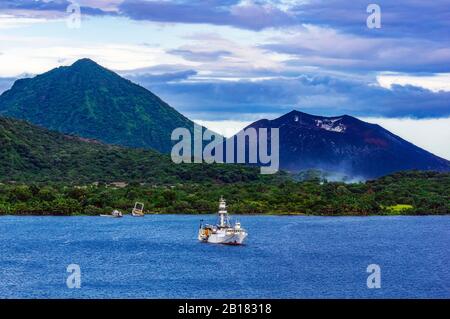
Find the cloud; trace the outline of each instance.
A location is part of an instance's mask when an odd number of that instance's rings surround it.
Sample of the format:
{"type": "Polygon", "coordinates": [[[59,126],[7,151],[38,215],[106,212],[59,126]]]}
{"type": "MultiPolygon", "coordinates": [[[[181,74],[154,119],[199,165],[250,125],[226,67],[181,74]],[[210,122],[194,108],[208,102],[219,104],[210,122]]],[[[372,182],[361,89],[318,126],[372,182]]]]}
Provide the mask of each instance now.
{"type": "Polygon", "coordinates": [[[237,1],[220,1],[216,0],[204,1],[200,0],[178,1],[150,1],[126,0],[119,5],[120,13],[132,19],[139,20],[145,20],[162,22],[185,23],[196,23],[232,26],[245,29],[256,30],[260,30],[269,27],[289,25],[296,23],[289,14],[269,2],[237,1]]]}
{"type": "Polygon", "coordinates": [[[409,85],[426,88],[434,92],[445,91],[450,91],[450,73],[418,75],[410,74],[394,73],[390,72],[383,74],[383,73],[378,75],[377,78],[378,83],[383,87],[387,88],[391,88],[395,84],[404,86],[409,85]]]}
{"type": "MultiPolygon", "coordinates": [[[[67,8],[73,3],[78,3],[77,1],[59,0],[2,0],[0,3],[0,11],[12,14],[17,17],[28,18],[55,18],[61,15],[66,15],[67,8]]],[[[105,11],[100,8],[80,5],[81,13],[87,15],[95,16],[104,15],[114,15],[114,11],[105,11]]],[[[95,1],[82,1],[85,3],[98,3],[95,1]]]]}
{"type": "Polygon", "coordinates": [[[216,61],[220,59],[222,57],[231,55],[230,51],[223,50],[211,51],[196,51],[185,49],[176,49],[172,50],[169,50],[167,53],[180,56],[187,60],[199,62],[212,61],[216,61]]]}
{"type": "Polygon", "coordinates": [[[403,38],[407,37],[429,39],[448,42],[450,38],[448,31],[450,24],[449,0],[443,0],[426,1],[414,0],[379,0],[372,2],[360,0],[351,1],[345,0],[309,0],[298,4],[290,8],[290,12],[298,19],[306,24],[311,24],[336,29],[347,33],[363,35],[367,37],[378,37],[403,38]],[[377,3],[381,8],[381,29],[368,29],[366,25],[366,20],[369,15],[366,11],[367,6],[371,3],[377,3]]]}
{"type": "Polygon", "coordinates": [[[41,18],[15,17],[17,16],[11,15],[6,15],[2,14],[1,16],[0,14],[0,29],[5,29],[16,28],[22,26],[27,26],[37,24],[41,24],[46,22],[46,20],[41,18]]]}
{"type": "Polygon", "coordinates": [[[46,1],[40,0],[5,0],[0,3],[0,9],[23,10],[40,10],[65,11],[70,4],[70,2],[65,0],[46,1]]]}
{"type": "MultiPolygon", "coordinates": [[[[346,33],[363,35],[367,37],[380,37],[403,38],[407,37],[449,41],[450,13],[446,8],[450,5],[448,0],[421,1],[417,0],[379,0],[375,2],[381,7],[382,29],[367,29],[366,20],[369,15],[366,10],[369,2],[361,0],[352,1],[342,0],[210,0],[177,0],[173,1],[161,0],[118,0],[112,1],[107,8],[96,0],[85,0],[81,3],[88,8],[101,8],[104,15],[112,11],[135,20],[144,20],[160,22],[223,25],[252,30],[259,30],[289,26],[308,24],[332,28],[346,33]]],[[[30,7],[43,8],[42,1],[20,0],[30,7]],[[32,5],[31,1],[41,3],[32,5]]],[[[48,1],[47,7],[57,7],[62,1],[48,1]]]]}
{"type": "MultiPolygon", "coordinates": [[[[106,15],[115,14],[133,19],[159,22],[222,25],[257,31],[265,29],[307,24],[330,28],[342,31],[346,33],[363,35],[367,37],[416,38],[430,39],[448,42],[450,38],[448,31],[450,24],[450,12],[446,9],[449,4],[448,0],[421,1],[417,0],[379,0],[375,2],[381,7],[382,29],[367,29],[366,20],[369,15],[366,11],[369,2],[361,0],[350,1],[344,0],[204,0],[114,0],[110,1],[92,0],[78,0],[85,14],[92,15],[106,15]]],[[[70,2],[66,0],[1,0],[0,5],[0,10],[42,11],[65,11],[70,2]]]]}
{"type": "Polygon", "coordinates": [[[433,92],[429,90],[409,85],[403,86],[393,84],[390,89],[379,86],[376,81],[372,82],[334,76],[322,76],[305,75],[297,77],[280,77],[257,81],[240,80],[236,81],[194,81],[171,83],[162,83],[147,87],[181,111],[193,117],[205,120],[244,120],[243,115],[250,114],[277,114],[287,112],[294,108],[313,113],[324,115],[335,115],[348,114],[356,116],[407,117],[419,118],[442,117],[450,116],[450,92],[433,92]]]}
{"type": "Polygon", "coordinates": [[[309,25],[299,29],[291,29],[287,32],[273,37],[266,43],[260,46],[270,52],[276,52],[291,55],[291,59],[286,63],[291,66],[314,66],[324,68],[357,72],[384,71],[409,72],[450,72],[450,49],[449,44],[441,41],[434,42],[427,39],[399,38],[390,38],[380,37],[374,38],[344,33],[328,28],[309,25]]]}
{"type": "MultiPolygon", "coordinates": [[[[40,73],[60,64],[69,64],[78,58],[89,57],[147,87],[184,112],[206,119],[240,119],[251,115],[276,114],[296,108],[321,114],[333,114],[346,113],[363,116],[395,116],[428,117],[449,116],[449,92],[439,92],[439,74],[450,73],[449,14],[444,1],[429,2],[400,0],[392,3],[378,1],[382,8],[382,29],[370,31],[365,24],[367,3],[362,1],[276,0],[259,1],[231,0],[122,1],[80,0],[82,7],[98,9],[97,14],[112,14],[136,20],[164,22],[160,23],[134,23],[126,19],[94,19],[69,36],[47,27],[23,28],[0,34],[1,65],[0,76],[9,77],[25,72],[40,73]],[[394,71],[402,76],[395,78],[385,75],[394,71]],[[150,41],[153,45],[135,44],[150,41]],[[432,80],[422,77],[425,72],[432,80]]],[[[11,11],[12,17],[20,13],[24,18],[37,13],[64,12],[68,1],[4,0],[0,2],[0,12],[11,11]]],[[[15,22],[0,18],[0,26],[17,23],[17,17],[15,22]]]]}
{"type": "MultiPolygon", "coordinates": [[[[168,53],[192,62],[222,62],[216,68],[223,66],[223,70],[241,68],[246,64],[267,64],[267,60],[262,60],[261,56],[280,55],[289,56],[289,61],[285,61],[285,68],[302,68],[309,67],[350,72],[372,72],[437,73],[450,72],[450,12],[446,9],[450,0],[425,1],[407,0],[389,1],[381,0],[377,2],[382,8],[382,29],[368,29],[366,25],[367,1],[321,0],[297,1],[277,0],[255,1],[245,0],[179,0],[175,1],[161,0],[117,0],[105,2],[98,0],[80,0],[83,15],[117,15],[135,20],[163,22],[169,35],[171,31],[167,25],[185,23],[196,24],[198,28],[205,28],[204,24],[219,26],[230,26],[241,29],[239,36],[232,41],[214,42],[204,39],[191,44],[184,39],[171,40],[173,45],[165,48],[168,53]],[[241,42],[240,55],[236,55],[236,42],[241,42]],[[238,37],[247,37],[248,42],[239,41],[238,37]],[[247,52],[246,61],[241,61],[247,52]]],[[[35,15],[65,13],[69,0],[5,0],[0,3],[0,12],[8,11],[29,18],[35,15]]],[[[224,37],[233,38],[238,32],[228,28],[224,37]]],[[[186,31],[185,38],[193,36],[186,31]]],[[[11,20],[8,25],[16,25],[11,20]]]]}
{"type": "MultiPolygon", "coordinates": [[[[155,65],[159,63],[176,64],[180,62],[181,58],[168,54],[161,48],[130,44],[112,43],[89,43],[69,41],[63,42],[60,40],[56,41],[52,38],[30,37],[17,37],[13,35],[8,35],[0,34],[0,48],[4,54],[0,56],[0,77],[16,77],[21,74],[26,73],[40,74],[58,66],[71,64],[75,61],[82,58],[89,58],[110,69],[120,72],[124,72],[128,69],[143,69],[149,65],[155,65]],[[2,43],[8,44],[3,48],[2,43]]],[[[191,65],[179,70],[173,71],[161,70],[157,72],[149,72],[156,74],[170,73],[192,69],[191,65]]]]}
{"type": "Polygon", "coordinates": [[[135,75],[129,74],[125,76],[132,81],[143,86],[147,86],[148,87],[156,83],[167,83],[185,80],[198,74],[195,70],[185,70],[183,71],[172,72],[166,73],[154,73],[156,74],[149,73],[139,74],[135,75]]]}

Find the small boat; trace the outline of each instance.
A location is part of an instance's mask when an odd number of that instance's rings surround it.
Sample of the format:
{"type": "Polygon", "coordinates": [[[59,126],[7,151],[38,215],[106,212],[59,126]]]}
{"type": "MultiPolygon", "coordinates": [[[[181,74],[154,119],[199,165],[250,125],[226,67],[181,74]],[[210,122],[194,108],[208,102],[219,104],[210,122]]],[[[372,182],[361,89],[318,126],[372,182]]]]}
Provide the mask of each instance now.
{"type": "Polygon", "coordinates": [[[225,200],[221,197],[219,204],[219,209],[218,214],[219,220],[219,224],[215,225],[205,225],[201,222],[198,235],[198,240],[202,242],[221,244],[236,245],[241,245],[244,241],[248,234],[245,229],[242,228],[240,223],[238,221],[232,226],[230,221],[225,200]]]}
{"type": "Polygon", "coordinates": [[[142,217],[144,216],[144,212],[143,210],[144,208],[144,204],[139,202],[136,202],[131,214],[135,217],[142,217]]]}
{"type": "Polygon", "coordinates": [[[99,215],[102,217],[119,218],[123,217],[122,211],[121,213],[119,210],[113,210],[111,214],[103,214],[99,215]]]}

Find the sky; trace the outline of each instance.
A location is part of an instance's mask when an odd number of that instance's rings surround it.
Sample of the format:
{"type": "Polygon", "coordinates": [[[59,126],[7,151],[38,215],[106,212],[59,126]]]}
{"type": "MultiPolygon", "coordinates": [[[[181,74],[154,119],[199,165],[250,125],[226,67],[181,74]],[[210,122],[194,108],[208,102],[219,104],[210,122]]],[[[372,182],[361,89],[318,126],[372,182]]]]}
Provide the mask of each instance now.
{"type": "Polygon", "coordinates": [[[450,0],[421,1],[417,0],[380,1],[308,0],[114,0],[107,1],[97,0],[0,0],[0,92],[8,89],[15,79],[41,73],[61,65],[69,65],[78,59],[86,57],[149,89],[186,116],[228,136],[253,121],[263,118],[275,118],[294,109],[313,114],[329,116],[347,114],[381,125],[396,134],[442,157],[450,159],[450,12],[450,0]],[[370,28],[374,13],[368,7],[373,2],[380,10],[379,28],[370,28]]]}

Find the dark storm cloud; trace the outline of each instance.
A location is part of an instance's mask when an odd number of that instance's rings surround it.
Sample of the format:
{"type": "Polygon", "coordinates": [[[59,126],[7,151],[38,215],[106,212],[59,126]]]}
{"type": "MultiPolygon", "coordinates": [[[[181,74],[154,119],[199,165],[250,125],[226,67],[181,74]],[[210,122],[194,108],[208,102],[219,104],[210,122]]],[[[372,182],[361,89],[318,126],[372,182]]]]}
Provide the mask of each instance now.
{"type": "Polygon", "coordinates": [[[325,26],[350,33],[364,35],[368,37],[417,37],[448,41],[450,37],[449,31],[450,25],[450,0],[421,1],[417,0],[380,0],[373,2],[381,6],[382,20],[382,29],[369,30],[366,25],[368,1],[364,0],[312,0],[305,2],[291,3],[273,0],[269,1],[253,1],[239,6],[239,1],[199,0],[161,1],[125,0],[119,7],[121,14],[137,20],[145,20],[166,22],[203,23],[219,25],[228,25],[245,29],[260,30],[264,28],[306,24],[325,26]]]}
{"type": "Polygon", "coordinates": [[[153,74],[147,73],[134,75],[132,74],[124,74],[124,76],[134,82],[139,84],[143,86],[147,86],[151,85],[155,83],[167,83],[169,82],[185,80],[192,76],[196,75],[198,73],[194,70],[183,70],[185,71],[180,71],[164,73],[159,73],[153,74]]]}
{"type": "Polygon", "coordinates": [[[211,82],[147,83],[146,87],[182,111],[190,113],[203,113],[216,119],[219,113],[225,118],[240,118],[239,114],[276,113],[285,112],[295,108],[312,113],[327,115],[338,115],[346,113],[357,116],[410,117],[421,118],[450,116],[450,92],[435,92],[412,86],[401,86],[395,85],[390,89],[364,82],[348,79],[342,79],[330,76],[301,76],[296,78],[279,78],[261,81],[211,82]]]}
{"type": "MultiPolygon", "coordinates": [[[[367,29],[366,20],[369,14],[366,10],[369,2],[365,0],[324,0],[294,1],[290,2],[277,0],[264,1],[256,0],[243,3],[237,0],[178,0],[174,1],[150,0],[125,0],[117,6],[118,14],[132,19],[164,22],[183,23],[200,23],[218,25],[227,25],[239,28],[254,30],[261,30],[266,28],[308,24],[324,26],[349,33],[362,35],[370,37],[424,38],[443,41],[450,41],[450,35],[448,31],[450,27],[450,0],[435,0],[431,1],[413,0],[379,0],[373,2],[381,6],[382,20],[382,29],[367,29]]],[[[70,2],[66,0],[1,0],[0,9],[45,10],[65,11],[70,2]]],[[[85,14],[99,15],[112,13],[96,8],[96,1],[83,7],[85,14]]]]}
{"type": "Polygon", "coordinates": [[[450,27],[450,0],[435,0],[431,1],[413,0],[380,0],[374,1],[356,0],[352,1],[344,0],[312,0],[305,3],[291,8],[291,13],[295,15],[300,22],[311,24],[325,26],[344,31],[348,33],[364,35],[370,37],[398,37],[402,38],[407,37],[432,39],[441,41],[450,39],[450,35],[448,31],[450,27]],[[368,29],[366,25],[366,20],[369,14],[365,11],[370,3],[378,4],[381,8],[381,29],[368,29]]]}
{"type": "Polygon", "coordinates": [[[121,14],[136,20],[146,20],[163,22],[186,23],[201,23],[219,25],[227,25],[245,29],[260,30],[269,27],[291,25],[296,23],[295,19],[287,13],[268,3],[260,2],[249,3],[244,5],[237,5],[240,1],[197,1],[150,1],[126,0],[118,6],[121,14]]]}

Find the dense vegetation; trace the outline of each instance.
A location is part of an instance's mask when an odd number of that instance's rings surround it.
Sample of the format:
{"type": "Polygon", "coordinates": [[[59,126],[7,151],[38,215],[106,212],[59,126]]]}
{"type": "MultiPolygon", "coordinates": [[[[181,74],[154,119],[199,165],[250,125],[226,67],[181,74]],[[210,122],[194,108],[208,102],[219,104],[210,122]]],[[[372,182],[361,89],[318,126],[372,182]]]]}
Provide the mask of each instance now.
{"type": "Polygon", "coordinates": [[[340,182],[328,182],[315,178],[301,181],[287,180],[272,180],[268,182],[257,181],[223,184],[208,182],[199,184],[191,183],[168,185],[157,185],[132,183],[122,189],[104,184],[80,186],[57,184],[0,184],[0,214],[72,215],[77,214],[96,215],[102,213],[110,213],[112,209],[120,209],[126,212],[130,211],[135,201],[141,201],[145,203],[147,213],[212,213],[216,211],[218,198],[222,195],[227,198],[231,214],[294,214],[339,215],[406,214],[411,215],[434,214],[450,214],[450,173],[420,172],[402,172],[364,183],[347,184],[340,182]]]}
{"type": "Polygon", "coordinates": [[[251,181],[274,178],[261,176],[258,168],[240,165],[174,164],[168,155],[164,155],[155,151],[138,149],[130,149],[101,143],[46,130],[23,121],[0,117],[0,182],[62,182],[79,184],[97,182],[114,182],[118,181],[141,182],[164,184],[171,183],[198,182],[226,183],[251,181]]]}

